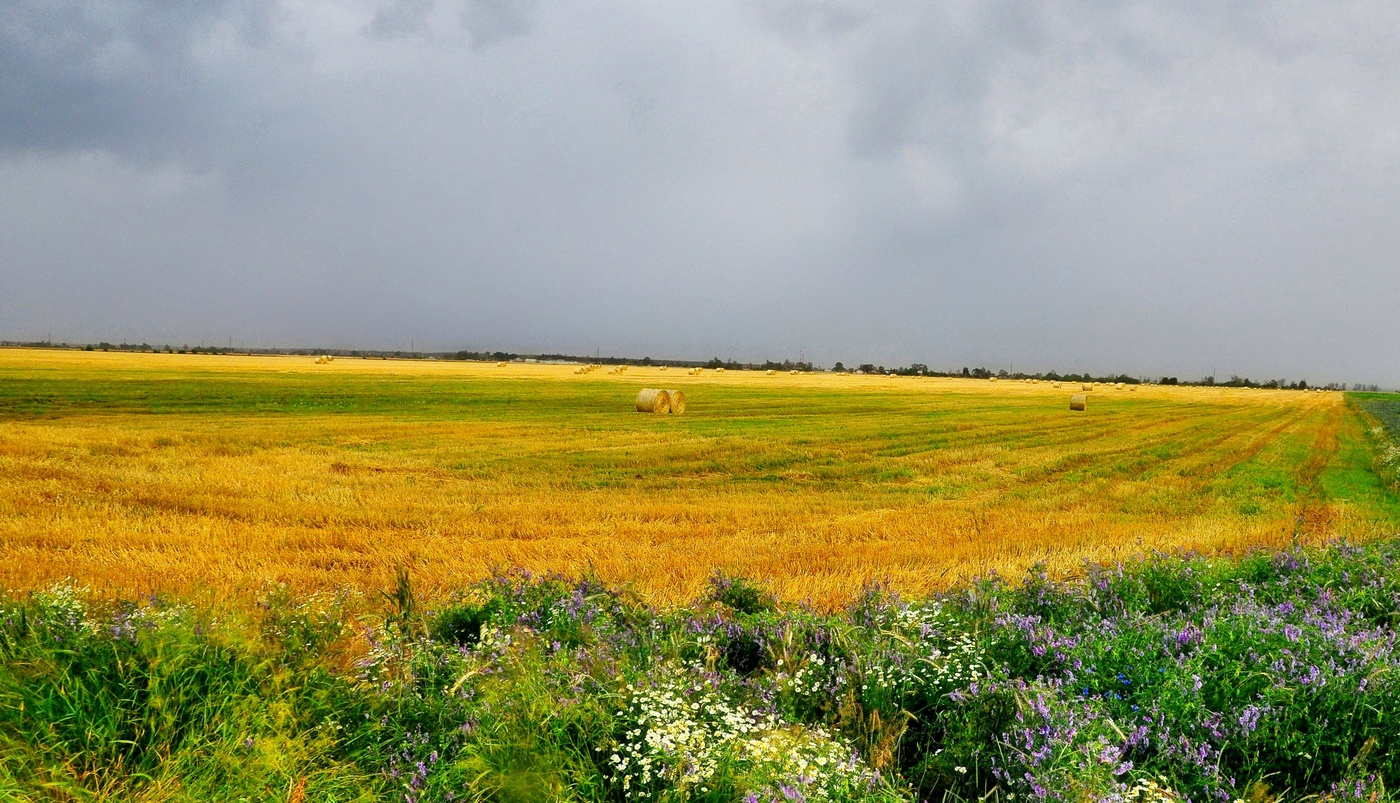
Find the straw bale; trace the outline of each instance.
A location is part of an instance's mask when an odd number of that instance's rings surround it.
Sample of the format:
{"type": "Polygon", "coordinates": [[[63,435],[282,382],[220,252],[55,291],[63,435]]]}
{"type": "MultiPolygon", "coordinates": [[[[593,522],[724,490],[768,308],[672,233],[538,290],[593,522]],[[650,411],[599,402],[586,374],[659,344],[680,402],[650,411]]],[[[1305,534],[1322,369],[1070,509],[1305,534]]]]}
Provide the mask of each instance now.
{"type": "Polygon", "coordinates": [[[686,407],[686,398],[684,392],[678,389],[672,389],[667,391],[670,401],[670,412],[674,414],[684,414],[686,407]]]}
{"type": "Polygon", "coordinates": [[[507,366],[507,362],[503,361],[499,361],[498,363],[497,361],[497,367],[505,367],[507,366]]]}
{"type": "Polygon", "coordinates": [[[1089,383],[1082,383],[1081,389],[1084,391],[1093,391],[1093,385],[1089,383]]]}
{"type": "Polygon", "coordinates": [[[766,371],[766,375],[771,376],[776,375],[776,370],[772,369],[770,369],[766,371]]]}
{"type": "Polygon", "coordinates": [[[1070,409],[1073,411],[1085,411],[1087,404],[1087,394],[1083,393],[1080,393],[1071,395],[1070,404],[1070,409]]]}
{"type": "Polygon", "coordinates": [[[636,411],[641,412],[662,414],[671,412],[671,405],[669,392],[663,389],[645,388],[637,395],[636,406],[636,411]]]}

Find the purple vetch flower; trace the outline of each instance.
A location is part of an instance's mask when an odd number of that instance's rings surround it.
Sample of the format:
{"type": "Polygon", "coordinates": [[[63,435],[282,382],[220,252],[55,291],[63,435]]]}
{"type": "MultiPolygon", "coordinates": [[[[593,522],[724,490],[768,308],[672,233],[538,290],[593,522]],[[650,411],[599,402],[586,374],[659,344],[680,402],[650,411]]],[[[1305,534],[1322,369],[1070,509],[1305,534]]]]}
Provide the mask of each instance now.
{"type": "Polygon", "coordinates": [[[1260,718],[1264,712],[1263,708],[1251,705],[1245,708],[1238,719],[1242,732],[1247,735],[1254,732],[1257,729],[1260,718]]]}

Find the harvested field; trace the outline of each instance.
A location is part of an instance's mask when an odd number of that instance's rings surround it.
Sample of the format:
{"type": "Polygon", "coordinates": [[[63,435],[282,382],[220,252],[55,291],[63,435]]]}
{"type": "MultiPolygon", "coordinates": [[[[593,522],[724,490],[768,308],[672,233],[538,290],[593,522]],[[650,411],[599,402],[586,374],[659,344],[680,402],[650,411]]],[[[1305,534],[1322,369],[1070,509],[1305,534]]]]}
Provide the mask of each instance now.
{"type": "Polygon", "coordinates": [[[0,349],[0,585],[25,589],[70,576],[105,594],[151,590],[251,594],[269,583],[285,582],[296,591],[382,588],[398,563],[411,564],[420,590],[433,596],[506,566],[596,574],[666,603],[694,599],[714,569],[766,580],[784,598],[830,605],[849,599],[867,581],[888,579],[898,589],[925,593],[993,570],[1016,577],[1036,562],[1063,576],[1090,560],[1114,560],[1154,550],[1192,549],[1221,554],[1343,535],[1358,540],[1393,531],[1400,513],[1371,470],[1374,454],[1366,427],[1341,394],[1154,387],[1095,397],[1084,414],[1066,410],[1065,393],[1043,383],[744,372],[664,376],[688,397],[685,416],[637,416],[633,404],[639,389],[661,383],[661,369],[634,367],[624,375],[574,374],[574,366],[341,359],[317,366],[309,358],[123,354],[0,349]]]}

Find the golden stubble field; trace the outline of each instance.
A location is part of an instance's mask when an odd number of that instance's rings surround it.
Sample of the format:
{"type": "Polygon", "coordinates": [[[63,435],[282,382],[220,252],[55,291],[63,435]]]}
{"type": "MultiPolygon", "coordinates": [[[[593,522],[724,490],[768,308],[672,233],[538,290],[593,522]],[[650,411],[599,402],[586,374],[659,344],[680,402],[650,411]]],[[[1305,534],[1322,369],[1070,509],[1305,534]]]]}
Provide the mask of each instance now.
{"type": "Polygon", "coordinates": [[[1370,473],[1371,450],[1362,421],[1339,393],[1147,387],[1093,390],[1087,413],[1070,413],[1067,398],[1079,386],[953,379],[662,371],[654,367],[576,376],[572,366],[343,359],[322,366],[305,357],[146,355],[0,349],[0,585],[19,590],[70,577],[100,593],[251,596],[270,583],[286,583],[297,591],[384,588],[397,564],[410,565],[420,591],[436,598],[500,568],[593,573],[665,603],[693,600],[716,569],[763,579],[784,598],[828,606],[850,599],[867,582],[885,580],[904,591],[923,592],[994,571],[1015,577],[1039,562],[1056,574],[1161,549],[1219,553],[1338,536],[1363,539],[1395,531],[1396,506],[1370,473]],[[691,403],[686,415],[662,417],[633,413],[632,399],[641,386],[683,387],[691,403]]]}

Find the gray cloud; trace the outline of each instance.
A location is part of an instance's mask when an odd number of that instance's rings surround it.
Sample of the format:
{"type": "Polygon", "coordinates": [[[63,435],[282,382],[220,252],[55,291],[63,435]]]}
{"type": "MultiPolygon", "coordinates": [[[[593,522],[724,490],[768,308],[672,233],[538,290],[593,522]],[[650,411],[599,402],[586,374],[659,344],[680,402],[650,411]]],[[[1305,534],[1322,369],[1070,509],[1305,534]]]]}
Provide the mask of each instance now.
{"type": "Polygon", "coordinates": [[[461,15],[462,25],[469,31],[474,45],[480,47],[508,39],[525,36],[533,29],[540,4],[539,0],[466,0],[461,15]]]}
{"type": "Polygon", "coordinates": [[[69,338],[285,343],[593,351],[659,355],[811,358],[1198,375],[1208,372],[1400,383],[1386,327],[1400,298],[1393,220],[1400,210],[1400,11],[1385,3],[1308,4],[897,3],[760,0],[662,9],[620,0],[581,8],[543,2],[378,0],[346,5],[237,1],[185,5],[122,0],[111,3],[13,3],[0,8],[0,283],[0,339],[66,332],[69,338]]]}
{"type": "Polygon", "coordinates": [[[432,0],[391,0],[376,11],[366,30],[373,36],[387,39],[408,36],[425,32],[429,23],[428,16],[434,6],[432,0]]]}

